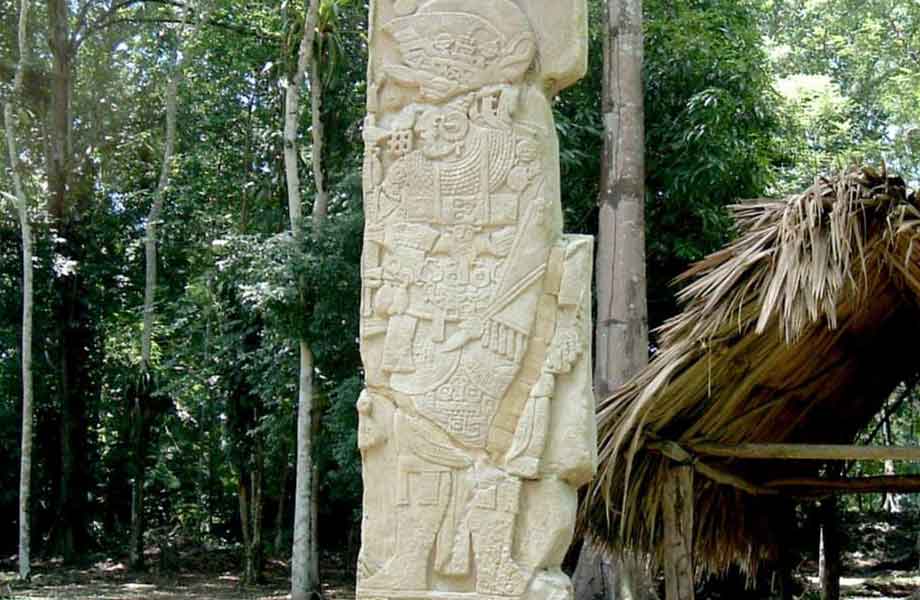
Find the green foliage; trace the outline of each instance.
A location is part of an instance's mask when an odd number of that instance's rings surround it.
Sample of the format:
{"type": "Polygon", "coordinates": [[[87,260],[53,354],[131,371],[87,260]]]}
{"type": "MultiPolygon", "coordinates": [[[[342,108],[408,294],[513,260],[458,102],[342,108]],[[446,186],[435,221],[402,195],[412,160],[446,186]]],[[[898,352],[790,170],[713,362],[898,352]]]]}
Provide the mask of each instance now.
{"type": "MultiPolygon", "coordinates": [[[[781,159],[777,141],[784,121],[769,62],[762,45],[759,25],[762,14],[750,1],[712,0],[677,3],[651,0],[644,2],[645,22],[646,203],[649,303],[652,326],[659,324],[676,310],[670,281],[694,261],[721,246],[732,234],[726,206],[740,199],[764,195],[774,183],[775,166],[781,159]]],[[[603,62],[603,2],[591,0],[590,60],[588,75],[556,101],[555,108],[561,147],[564,210],[569,231],[596,233],[603,131],[600,103],[603,62]]]]}
{"type": "Polygon", "coordinates": [[[779,78],[825,77],[835,89],[824,93],[837,94],[844,102],[818,121],[807,118],[798,121],[809,139],[806,147],[817,155],[804,161],[809,168],[800,176],[810,178],[830,163],[845,164],[854,161],[885,161],[895,170],[914,182],[920,181],[920,138],[917,134],[920,121],[916,107],[920,104],[920,3],[901,0],[814,0],[806,2],[791,0],[765,0],[764,32],[767,36],[774,65],[779,78]],[[827,148],[828,137],[840,136],[837,144],[827,148]],[[845,127],[845,131],[827,132],[836,126],[845,127]]]}
{"type": "Polygon", "coordinates": [[[711,0],[677,3],[652,0],[646,3],[646,83],[647,229],[650,318],[655,325],[674,312],[670,280],[691,263],[722,246],[732,233],[725,207],[741,199],[761,196],[771,184],[775,157],[774,138],[780,123],[768,60],[761,47],[756,8],[749,1],[711,0]]]}

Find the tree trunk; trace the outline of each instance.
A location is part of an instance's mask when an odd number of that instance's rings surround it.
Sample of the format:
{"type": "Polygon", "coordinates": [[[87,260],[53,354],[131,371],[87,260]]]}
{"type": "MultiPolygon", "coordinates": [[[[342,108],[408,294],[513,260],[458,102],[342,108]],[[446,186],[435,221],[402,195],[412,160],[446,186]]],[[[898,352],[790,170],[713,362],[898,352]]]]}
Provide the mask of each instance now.
{"type": "Polygon", "coordinates": [[[284,535],[285,511],[287,495],[286,491],[290,472],[290,466],[287,457],[287,451],[285,451],[285,461],[283,469],[279,491],[277,509],[274,529],[275,533],[273,548],[273,552],[278,556],[283,544],[284,535]]]}
{"type": "MultiPolygon", "coordinates": [[[[69,562],[75,558],[77,541],[84,537],[83,495],[82,458],[85,436],[85,404],[78,379],[83,367],[81,360],[88,332],[82,322],[78,300],[81,274],[57,275],[54,280],[54,297],[60,298],[56,313],[59,379],[58,388],[60,414],[60,433],[59,437],[60,461],[57,483],[57,513],[51,536],[53,548],[69,562]]],[[[49,192],[48,210],[57,227],[55,249],[59,254],[78,260],[79,234],[70,217],[72,206],[69,190],[71,174],[71,90],[73,78],[73,49],[70,43],[70,9],[67,0],[47,0],[48,30],[48,43],[51,56],[51,91],[48,117],[47,170],[49,192]]]]}
{"type": "MultiPolygon", "coordinates": [[[[264,552],[262,538],[263,528],[262,524],[263,508],[262,496],[264,465],[264,457],[261,433],[255,431],[251,458],[252,466],[248,473],[249,486],[247,491],[242,482],[247,479],[245,472],[241,470],[241,489],[240,498],[241,520],[248,524],[243,527],[245,551],[244,582],[251,585],[261,584],[264,561],[264,552]]],[[[252,426],[257,427],[259,419],[257,414],[252,426]]]]}
{"type": "Polygon", "coordinates": [[[325,177],[323,167],[324,145],[324,126],[322,118],[323,88],[323,83],[319,67],[319,62],[314,54],[311,62],[310,75],[311,120],[312,140],[312,166],[315,188],[315,195],[312,215],[314,234],[318,234],[324,220],[328,213],[329,195],[325,185],[325,177]]]}
{"type": "Polygon", "coordinates": [[[665,600],[693,600],[695,595],[694,585],[693,538],[693,511],[694,507],[693,492],[693,468],[686,466],[679,466],[671,469],[665,483],[665,502],[663,502],[664,562],[666,593],[665,600]]]}
{"type": "Polygon", "coordinates": [[[244,582],[249,582],[251,562],[252,536],[250,514],[250,499],[251,493],[249,489],[251,482],[248,471],[242,463],[239,467],[238,494],[239,511],[241,530],[243,541],[244,560],[243,577],[244,582]]]}
{"type": "Polygon", "coordinates": [[[822,592],[821,600],[840,600],[841,553],[837,507],[837,502],[835,498],[829,498],[821,502],[821,554],[820,561],[823,565],[820,575],[822,592]]]}
{"type": "Polygon", "coordinates": [[[318,468],[314,463],[313,468],[313,474],[311,482],[311,500],[310,513],[311,517],[310,528],[310,571],[312,580],[318,583],[320,582],[319,560],[320,556],[318,540],[318,523],[319,501],[319,472],[318,468]]]}
{"type": "Polygon", "coordinates": [[[21,366],[22,390],[22,418],[19,505],[19,578],[28,581],[31,575],[30,546],[31,539],[30,519],[31,474],[33,431],[33,385],[32,362],[33,302],[33,237],[28,211],[29,206],[19,170],[19,155],[16,139],[18,120],[14,103],[20,97],[23,85],[24,69],[29,54],[27,29],[29,6],[29,0],[21,0],[18,24],[18,40],[19,58],[16,68],[11,96],[4,106],[4,122],[11,175],[13,182],[15,203],[21,227],[23,271],[22,290],[22,343],[21,366]]]}
{"type": "MultiPolygon", "coordinates": [[[[886,493],[884,499],[883,510],[892,513],[897,513],[901,512],[900,502],[898,496],[894,493],[886,493]]],[[[893,446],[894,442],[890,416],[890,414],[886,413],[883,422],[884,435],[888,446],[893,446]]],[[[884,475],[888,476],[892,476],[896,475],[896,470],[894,460],[884,460],[884,475]]]]}
{"type": "Polygon", "coordinates": [[[50,114],[51,126],[50,154],[48,158],[49,212],[58,221],[64,220],[70,207],[67,196],[70,172],[71,150],[69,146],[71,126],[70,109],[73,63],[73,49],[70,42],[70,12],[67,0],[47,0],[47,7],[49,22],[49,45],[52,57],[51,98],[50,114]]]}
{"type": "MultiPolygon", "coordinates": [[[[310,76],[311,120],[312,142],[311,162],[314,179],[315,193],[311,217],[314,236],[319,236],[324,222],[328,214],[329,195],[325,185],[324,160],[324,151],[325,143],[322,110],[324,90],[319,61],[314,51],[311,61],[310,76]]],[[[319,496],[319,470],[314,463],[312,469],[310,514],[311,513],[310,561],[311,579],[318,584],[320,580],[319,559],[320,558],[318,528],[319,496]]],[[[318,435],[320,424],[320,416],[318,408],[315,404],[311,406],[312,416],[313,436],[318,435]]],[[[322,32],[318,32],[320,45],[322,42],[322,32]]]]}
{"type": "Polygon", "coordinates": [[[604,116],[606,136],[603,162],[597,266],[598,320],[596,335],[597,355],[595,381],[598,397],[606,398],[647,364],[648,354],[644,206],[644,119],[642,74],[643,54],[642,11],[641,0],[608,0],[609,28],[605,56],[604,116]]]}
{"type": "MultiPolygon", "coordinates": [[[[151,370],[152,339],[155,316],[156,289],[158,277],[157,269],[158,251],[158,228],[161,218],[165,196],[168,189],[175,148],[178,105],[178,91],[188,54],[182,52],[182,40],[180,35],[173,61],[173,70],[167,83],[165,138],[160,175],[146,223],[145,248],[145,283],[143,321],[141,339],[141,383],[139,393],[135,394],[132,412],[133,428],[136,441],[133,458],[135,475],[132,487],[132,520],[129,562],[131,568],[143,569],[144,555],[143,541],[144,535],[144,495],[143,490],[146,466],[146,422],[142,400],[149,397],[154,385],[151,370]]],[[[189,38],[194,39],[207,19],[207,10],[202,10],[189,38]]],[[[186,6],[185,21],[190,17],[191,9],[191,4],[186,6]]]]}
{"type": "Polygon", "coordinates": [[[134,463],[133,470],[131,505],[131,535],[129,551],[129,568],[138,570],[144,568],[144,498],[146,455],[146,433],[147,423],[144,417],[142,396],[147,388],[143,381],[139,386],[135,387],[133,395],[133,403],[131,413],[131,451],[134,463]]]}
{"type": "MultiPolygon", "coordinates": [[[[605,127],[605,146],[602,161],[598,249],[597,254],[597,304],[595,388],[598,398],[604,398],[644,367],[648,359],[648,336],[645,263],[644,198],[644,114],[642,73],[643,55],[642,0],[606,0],[606,24],[604,42],[603,114],[605,127]]],[[[577,600],[593,600],[596,589],[608,590],[607,598],[617,598],[620,587],[639,577],[619,576],[619,583],[608,578],[603,584],[595,582],[600,577],[608,577],[612,571],[601,554],[591,552],[593,544],[585,543],[573,583],[577,600]]],[[[637,560],[615,561],[623,570],[639,564],[637,560]]]]}
{"type": "MultiPolygon", "coordinates": [[[[297,424],[297,454],[294,528],[291,566],[292,570],[291,582],[292,600],[304,600],[312,594],[318,584],[312,577],[312,534],[311,520],[313,464],[312,456],[313,378],[313,355],[307,340],[303,339],[300,343],[300,367],[297,424]]],[[[287,83],[284,117],[284,153],[288,194],[288,204],[292,235],[296,241],[303,241],[303,217],[298,155],[298,129],[300,110],[300,90],[303,85],[307,66],[312,64],[313,44],[320,0],[310,0],[298,53],[298,61],[294,77],[287,83]]],[[[314,220],[314,228],[319,225],[314,220]]]]}
{"type": "Polygon", "coordinates": [[[306,600],[313,592],[318,582],[312,579],[312,558],[310,554],[313,547],[312,540],[312,529],[310,516],[312,511],[312,447],[311,424],[313,372],[313,355],[306,341],[302,340],[300,344],[300,383],[297,422],[297,463],[295,493],[295,512],[293,536],[292,575],[292,600],[306,600]]]}

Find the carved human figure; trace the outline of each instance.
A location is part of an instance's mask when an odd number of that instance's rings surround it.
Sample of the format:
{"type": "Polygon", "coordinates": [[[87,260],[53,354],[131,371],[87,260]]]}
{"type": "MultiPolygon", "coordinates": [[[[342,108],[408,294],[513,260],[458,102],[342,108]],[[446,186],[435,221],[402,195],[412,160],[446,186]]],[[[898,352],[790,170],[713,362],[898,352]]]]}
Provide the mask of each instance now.
{"type": "Polygon", "coordinates": [[[583,0],[378,0],[371,2],[368,116],[365,125],[364,185],[366,224],[361,342],[368,386],[359,403],[359,444],[364,462],[365,502],[357,595],[368,600],[431,598],[568,598],[571,586],[559,567],[573,533],[578,488],[593,475],[596,464],[594,412],[590,376],[590,282],[593,246],[590,238],[562,235],[558,148],[549,100],[558,90],[580,78],[585,66],[586,9],[583,0]]]}

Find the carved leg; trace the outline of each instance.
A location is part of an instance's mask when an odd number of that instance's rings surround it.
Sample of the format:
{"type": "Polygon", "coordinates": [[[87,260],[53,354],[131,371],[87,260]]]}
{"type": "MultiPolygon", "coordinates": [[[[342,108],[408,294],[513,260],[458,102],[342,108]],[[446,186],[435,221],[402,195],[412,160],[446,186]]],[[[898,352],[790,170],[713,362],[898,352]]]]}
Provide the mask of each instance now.
{"type": "Polygon", "coordinates": [[[532,576],[519,566],[512,556],[514,525],[518,510],[521,482],[515,478],[507,480],[496,482],[494,487],[483,489],[477,493],[476,505],[471,514],[471,526],[477,578],[476,584],[478,593],[482,595],[509,597],[519,597],[524,594],[532,576]]]}
{"type": "Polygon", "coordinates": [[[397,537],[396,552],[380,571],[364,580],[362,589],[386,592],[427,590],[432,552],[447,509],[450,496],[451,478],[450,473],[410,473],[407,481],[410,497],[407,504],[397,507],[397,537]]]}

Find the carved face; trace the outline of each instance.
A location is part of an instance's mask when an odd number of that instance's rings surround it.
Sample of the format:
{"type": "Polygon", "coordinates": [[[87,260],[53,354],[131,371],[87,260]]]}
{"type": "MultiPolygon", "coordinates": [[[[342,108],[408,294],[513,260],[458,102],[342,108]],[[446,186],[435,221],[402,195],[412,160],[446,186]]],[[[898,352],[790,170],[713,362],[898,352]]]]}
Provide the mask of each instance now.
{"type": "Polygon", "coordinates": [[[438,108],[432,108],[425,111],[418,119],[415,130],[421,141],[421,149],[425,156],[431,159],[435,159],[445,157],[453,153],[459,154],[462,150],[462,146],[470,127],[469,118],[467,114],[457,109],[451,108],[444,109],[438,108]]]}

